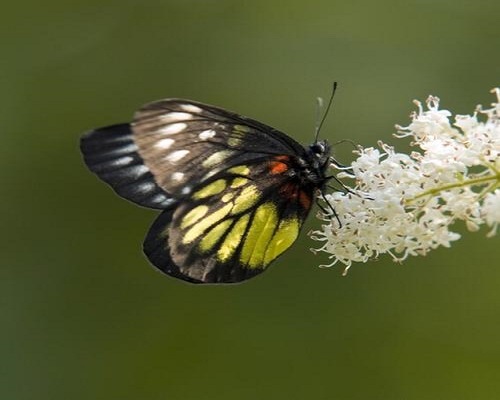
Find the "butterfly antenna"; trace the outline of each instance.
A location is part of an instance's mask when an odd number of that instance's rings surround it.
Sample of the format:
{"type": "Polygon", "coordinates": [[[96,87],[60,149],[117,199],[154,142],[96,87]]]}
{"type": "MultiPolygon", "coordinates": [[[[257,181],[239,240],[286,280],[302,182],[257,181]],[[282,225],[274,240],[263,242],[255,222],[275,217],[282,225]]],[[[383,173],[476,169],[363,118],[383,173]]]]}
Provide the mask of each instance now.
{"type": "MultiPolygon", "coordinates": [[[[334,82],[332,92],[326,109],[321,120],[316,125],[315,134],[315,138],[314,143],[317,143],[320,131],[325,121],[333,102],[333,100],[337,87],[337,82],[334,82]]],[[[321,98],[317,98],[318,104],[318,118],[323,104],[322,105],[323,102],[321,98]]]]}
{"type": "Polygon", "coordinates": [[[323,106],[324,106],[324,102],[322,97],[317,97],[316,100],[316,118],[314,134],[315,134],[315,142],[316,144],[319,133],[319,128],[321,123],[323,106]]]}

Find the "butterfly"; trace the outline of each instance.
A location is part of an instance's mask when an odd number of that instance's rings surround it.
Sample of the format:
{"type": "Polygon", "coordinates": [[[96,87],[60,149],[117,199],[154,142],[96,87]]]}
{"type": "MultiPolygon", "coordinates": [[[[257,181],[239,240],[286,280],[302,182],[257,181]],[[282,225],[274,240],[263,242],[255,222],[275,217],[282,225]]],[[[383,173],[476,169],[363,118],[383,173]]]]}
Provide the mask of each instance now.
{"type": "Polygon", "coordinates": [[[317,194],[321,193],[329,178],[325,173],[331,161],[329,142],[317,140],[306,148],[287,135],[265,124],[218,107],[181,99],[164,99],[144,105],[135,114],[132,122],[113,125],[93,130],[83,135],[80,145],[86,166],[122,197],[142,206],[162,210],[150,228],[143,245],[144,253],[153,265],[168,275],[192,283],[235,283],[247,280],[261,273],[296,240],[317,194]]]}

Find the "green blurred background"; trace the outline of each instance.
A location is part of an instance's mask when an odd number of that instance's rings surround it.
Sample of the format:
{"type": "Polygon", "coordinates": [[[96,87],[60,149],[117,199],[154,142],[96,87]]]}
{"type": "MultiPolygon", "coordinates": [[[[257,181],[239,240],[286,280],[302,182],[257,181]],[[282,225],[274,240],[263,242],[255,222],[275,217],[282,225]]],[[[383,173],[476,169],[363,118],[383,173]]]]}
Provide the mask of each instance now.
{"type": "MultiPolygon", "coordinates": [[[[141,255],[141,241],[155,213],[121,200],[84,168],[78,149],[78,135],[91,128],[127,120],[142,103],[165,97],[184,97],[222,106],[273,125],[305,143],[312,141],[317,96],[329,96],[332,80],[340,83],[334,109],[322,133],[332,141],[346,138],[370,147],[380,138],[393,144],[394,123],[407,124],[413,98],[425,99],[430,93],[441,97],[443,106],[457,113],[471,113],[478,102],[487,105],[494,99],[489,90],[500,83],[498,21],[499,1],[434,0],[396,1],[204,1],[27,1],[5,3],[1,11],[0,105],[2,202],[1,305],[2,309],[0,399],[50,399],[493,399],[500,398],[500,279],[498,238],[485,239],[485,231],[466,235],[451,247],[396,265],[385,259],[366,265],[355,265],[344,279],[341,267],[318,269],[325,257],[312,255],[308,249],[317,245],[303,234],[300,241],[265,274],[245,284],[227,287],[194,287],[158,274],[141,255]]],[[[336,146],[337,159],[350,162],[351,146],[336,146]]],[[[320,225],[311,217],[305,231],[320,225]]]]}

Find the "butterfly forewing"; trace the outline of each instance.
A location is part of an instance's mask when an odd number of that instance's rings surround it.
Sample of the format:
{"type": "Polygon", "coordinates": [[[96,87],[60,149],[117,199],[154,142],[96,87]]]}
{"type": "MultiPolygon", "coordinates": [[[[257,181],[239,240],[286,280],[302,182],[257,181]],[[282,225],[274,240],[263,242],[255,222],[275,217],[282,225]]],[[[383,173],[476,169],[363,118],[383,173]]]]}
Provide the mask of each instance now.
{"type": "Polygon", "coordinates": [[[146,165],[153,173],[160,187],[173,196],[182,196],[193,190],[193,183],[198,184],[220,172],[232,167],[246,162],[266,159],[271,154],[293,154],[304,149],[299,144],[286,138],[282,133],[257,122],[212,106],[177,99],[158,101],[145,106],[136,113],[132,127],[135,142],[146,165]]]}
{"type": "Polygon", "coordinates": [[[138,152],[138,147],[134,140],[133,133],[129,124],[117,124],[87,132],[81,139],[81,148],[86,165],[104,181],[110,185],[117,194],[142,206],[158,209],[164,209],[174,203],[174,199],[159,186],[150,168],[145,165],[142,157],[138,152]]]}

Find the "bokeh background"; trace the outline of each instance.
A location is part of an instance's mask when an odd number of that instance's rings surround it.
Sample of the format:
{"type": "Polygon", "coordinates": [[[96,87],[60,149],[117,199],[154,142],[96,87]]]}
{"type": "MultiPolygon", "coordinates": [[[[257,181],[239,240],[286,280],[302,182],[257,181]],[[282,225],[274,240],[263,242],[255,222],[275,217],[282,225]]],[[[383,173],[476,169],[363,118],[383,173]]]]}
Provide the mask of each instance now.
{"type": "MultiPolygon", "coordinates": [[[[308,251],[317,244],[305,236],[265,274],[247,283],[228,287],[193,287],[158,274],[141,255],[141,241],[155,213],[122,200],[84,168],[78,149],[78,136],[90,128],[127,120],[142,103],[165,97],[182,97],[219,105],[269,123],[305,143],[312,142],[317,96],[329,97],[332,80],[340,83],[334,108],[322,132],[331,141],[349,139],[370,147],[380,138],[393,144],[394,123],[407,124],[414,100],[438,94],[444,107],[459,113],[471,113],[478,102],[487,105],[494,100],[489,90],[500,83],[498,28],[499,2],[458,0],[368,1],[263,1],[195,0],[38,2],[29,0],[3,4],[0,27],[1,58],[0,64],[1,286],[1,399],[171,399],[498,399],[500,391],[500,298],[499,239],[487,239],[484,231],[468,234],[451,247],[397,265],[385,259],[352,268],[348,277],[341,277],[342,268],[318,269],[325,259],[308,251]]],[[[338,159],[349,162],[352,158],[350,145],[338,145],[335,150],[338,159]]],[[[311,217],[305,231],[320,225],[311,217]]]]}

